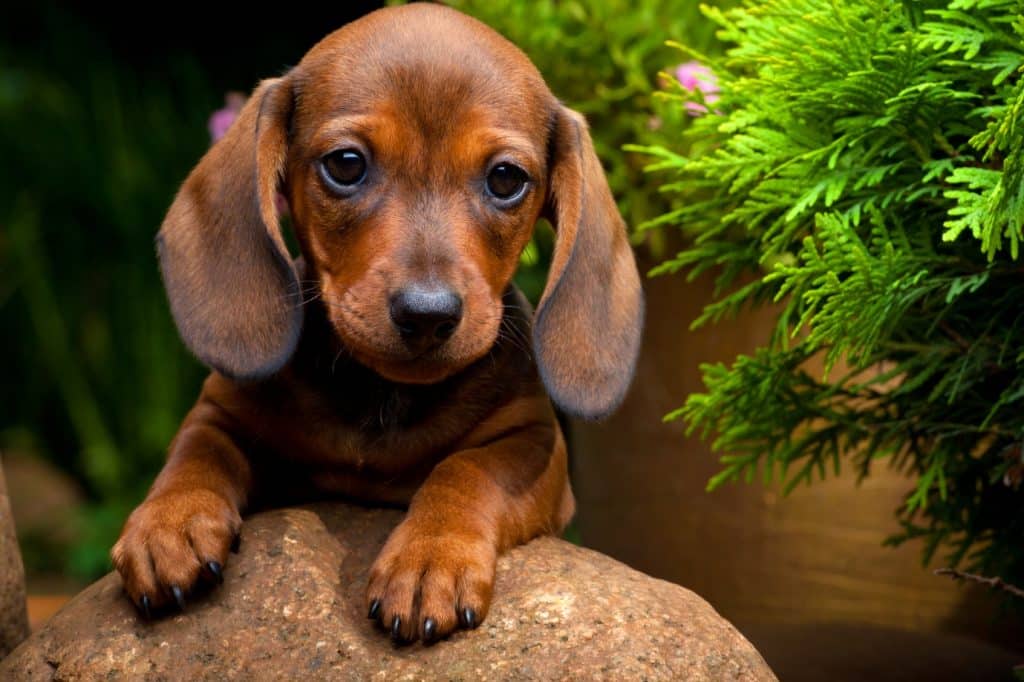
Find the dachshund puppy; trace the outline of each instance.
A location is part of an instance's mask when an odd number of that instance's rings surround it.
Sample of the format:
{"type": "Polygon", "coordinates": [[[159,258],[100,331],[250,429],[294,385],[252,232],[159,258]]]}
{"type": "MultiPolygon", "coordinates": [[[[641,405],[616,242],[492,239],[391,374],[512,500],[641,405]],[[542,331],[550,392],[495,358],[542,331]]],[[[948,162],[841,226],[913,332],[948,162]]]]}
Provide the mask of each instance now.
{"type": "Polygon", "coordinates": [[[574,513],[565,446],[551,401],[570,414],[597,419],[617,407],[630,383],[641,337],[642,293],[632,250],[582,117],[559,104],[525,55],[493,30],[443,5],[416,4],[379,10],[330,34],[284,76],[261,82],[224,138],[214,145],[182,184],[157,237],[160,265],[174,318],[184,342],[212,371],[170,447],[166,464],[143,503],[131,514],[111,555],[129,596],[144,613],[183,603],[190,591],[219,578],[246,509],[327,495],[409,507],[373,564],[366,593],[367,612],[399,641],[432,641],[481,622],[489,610],[497,554],[536,536],[560,531],[574,513]],[[556,228],[556,245],[546,288],[535,315],[511,282],[518,258],[541,216],[556,228]],[[275,199],[285,196],[301,257],[293,260],[283,239],[275,199]]]}

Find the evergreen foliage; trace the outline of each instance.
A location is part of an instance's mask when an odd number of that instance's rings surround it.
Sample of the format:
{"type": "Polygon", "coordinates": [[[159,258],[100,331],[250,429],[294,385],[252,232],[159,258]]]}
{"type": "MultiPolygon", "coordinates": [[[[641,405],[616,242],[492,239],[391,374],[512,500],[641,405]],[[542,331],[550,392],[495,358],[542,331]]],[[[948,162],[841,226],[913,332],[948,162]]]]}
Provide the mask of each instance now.
{"type": "MultiPolygon", "coordinates": [[[[665,418],[685,420],[690,431],[713,437],[723,468],[708,487],[740,479],[782,480],[785,490],[850,465],[863,477],[883,460],[915,474],[916,484],[897,513],[900,529],[888,542],[922,538],[926,563],[939,551],[945,562],[1024,584],[1024,268],[1019,259],[1024,213],[1024,5],[1021,0],[769,0],[726,11],[703,7],[729,49],[719,58],[676,46],[714,68],[722,96],[671,145],[638,148],[657,157],[650,168],[672,174],[664,187],[679,207],[648,223],[646,228],[679,228],[692,238],[687,249],[660,265],[655,273],[714,271],[719,293],[694,325],[708,324],[748,306],[776,302],[779,317],[769,344],[731,364],[704,365],[705,391],[665,418]],[[807,369],[810,359],[825,360],[826,374],[807,369]]],[[[680,90],[672,99],[700,97],[680,90]]]]}

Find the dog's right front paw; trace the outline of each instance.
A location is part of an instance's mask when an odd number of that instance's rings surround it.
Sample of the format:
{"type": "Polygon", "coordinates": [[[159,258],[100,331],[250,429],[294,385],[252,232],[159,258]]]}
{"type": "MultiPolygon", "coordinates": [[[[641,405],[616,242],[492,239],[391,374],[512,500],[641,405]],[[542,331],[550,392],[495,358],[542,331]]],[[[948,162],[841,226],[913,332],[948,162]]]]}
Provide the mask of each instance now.
{"type": "Polygon", "coordinates": [[[184,610],[187,597],[199,587],[220,582],[227,555],[238,535],[242,520],[237,509],[217,494],[208,490],[195,490],[187,492],[163,494],[147,500],[130,515],[119,539],[111,551],[113,564],[122,577],[125,590],[132,601],[147,618],[173,603],[184,610]]]}

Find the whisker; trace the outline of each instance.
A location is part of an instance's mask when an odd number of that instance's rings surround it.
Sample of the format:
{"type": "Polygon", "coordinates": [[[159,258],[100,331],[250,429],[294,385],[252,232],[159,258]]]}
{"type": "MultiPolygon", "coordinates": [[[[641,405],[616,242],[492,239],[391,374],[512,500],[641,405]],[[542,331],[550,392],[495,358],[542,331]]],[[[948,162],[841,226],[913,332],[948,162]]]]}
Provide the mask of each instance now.
{"type": "Polygon", "coordinates": [[[359,310],[341,302],[332,300],[325,296],[321,298],[326,305],[348,312],[359,319],[363,319],[365,316],[359,310]]]}
{"type": "Polygon", "coordinates": [[[524,330],[513,324],[503,317],[499,323],[497,338],[497,344],[500,345],[506,343],[528,355],[532,355],[532,350],[530,340],[524,330]]]}
{"type": "Polygon", "coordinates": [[[520,340],[525,344],[530,345],[531,341],[528,330],[505,319],[503,319],[499,328],[499,330],[504,329],[506,333],[520,340]]]}
{"type": "Polygon", "coordinates": [[[323,292],[320,288],[320,282],[312,280],[300,280],[298,291],[284,294],[285,298],[290,300],[297,298],[298,300],[296,304],[299,308],[305,306],[321,297],[323,292]]]}
{"type": "Polygon", "coordinates": [[[338,352],[335,356],[332,362],[330,373],[332,377],[335,373],[335,369],[338,361],[342,355],[346,350],[345,346],[341,345],[338,352]]]}
{"type": "Polygon", "coordinates": [[[496,343],[497,346],[504,346],[506,343],[515,349],[525,353],[529,352],[527,348],[523,347],[522,343],[510,336],[504,335],[499,332],[496,343]]]}
{"type": "Polygon", "coordinates": [[[300,307],[307,305],[319,299],[323,295],[320,293],[316,293],[308,298],[303,299],[300,294],[300,299],[297,304],[300,307]]]}

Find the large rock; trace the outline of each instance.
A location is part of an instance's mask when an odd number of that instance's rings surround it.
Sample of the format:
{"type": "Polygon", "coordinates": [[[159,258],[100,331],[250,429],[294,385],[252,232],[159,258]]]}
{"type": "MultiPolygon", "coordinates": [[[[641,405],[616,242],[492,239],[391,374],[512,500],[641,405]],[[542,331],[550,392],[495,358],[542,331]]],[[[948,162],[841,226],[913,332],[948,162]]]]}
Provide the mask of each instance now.
{"type": "Polygon", "coordinates": [[[24,570],[19,550],[2,466],[0,466],[0,659],[5,656],[28,636],[28,621],[27,614],[24,570]]]}
{"type": "Polygon", "coordinates": [[[397,648],[366,619],[363,593],[369,565],[400,516],[399,512],[322,504],[257,514],[244,524],[240,554],[231,557],[222,587],[189,606],[188,612],[151,623],[142,621],[122,594],[120,579],[112,573],[88,588],[0,664],[0,679],[63,680],[119,679],[127,675],[156,679],[512,679],[601,679],[774,680],[774,675],[748,641],[699,597],[681,587],[643,575],[603,555],[551,538],[538,539],[505,555],[499,562],[494,605],[482,626],[427,648],[419,644],[397,648]]]}

